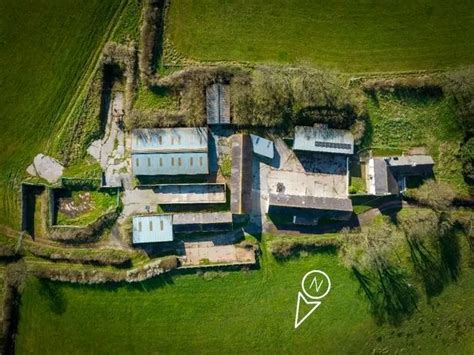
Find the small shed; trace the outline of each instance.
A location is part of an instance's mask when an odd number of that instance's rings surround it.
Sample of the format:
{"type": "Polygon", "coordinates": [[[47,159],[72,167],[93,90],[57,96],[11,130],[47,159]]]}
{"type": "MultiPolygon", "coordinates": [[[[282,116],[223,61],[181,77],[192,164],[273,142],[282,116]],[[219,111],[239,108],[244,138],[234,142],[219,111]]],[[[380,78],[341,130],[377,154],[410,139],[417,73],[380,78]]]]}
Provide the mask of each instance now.
{"type": "Polygon", "coordinates": [[[427,155],[415,155],[411,156],[405,155],[407,156],[398,156],[387,158],[387,162],[390,169],[395,176],[429,176],[433,174],[433,170],[434,162],[431,156],[427,155]]]}
{"type": "Polygon", "coordinates": [[[398,183],[396,179],[393,175],[389,167],[385,158],[371,158],[368,163],[367,174],[367,184],[369,193],[375,195],[382,195],[397,194],[400,192],[398,183]]]}
{"type": "Polygon", "coordinates": [[[211,85],[206,88],[206,103],[207,121],[208,125],[226,124],[230,124],[230,89],[229,85],[217,83],[212,85],[211,85]]]}
{"type": "Polygon", "coordinates": [[[274,146],[273,142],[269,140],[256,135],[250,134],[251,139],[253,148],[254,155],[255,154],[260,157],[265,159],[272,160],[274,157],[274,146]]]}
{"type": "Polygon", "coordinates": [[[293,150],[300,151],[305,151],[325,153],[351,155],[354,151],[354,138],[350,131],[339,129],[332,129],[325,125],[315,125],[314,127],[304,126],[295,126],[295,137],[293,146],[293,150]]]}
{"type": "Polygon", "coordinates": [[[167,215],[134,216],[133,221],[133,244],[153,243],[162,242],[169,242],[173,241],[173,216],[169,214],[167,215]]]}

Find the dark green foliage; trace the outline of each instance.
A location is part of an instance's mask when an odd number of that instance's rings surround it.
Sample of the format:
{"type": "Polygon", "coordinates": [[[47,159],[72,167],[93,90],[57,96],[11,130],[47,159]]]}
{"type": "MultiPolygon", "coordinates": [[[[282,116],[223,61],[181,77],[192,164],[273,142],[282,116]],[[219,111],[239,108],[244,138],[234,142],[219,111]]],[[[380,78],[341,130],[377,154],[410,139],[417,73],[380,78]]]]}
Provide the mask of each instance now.
{"type": "Polygon", "coordinates": [[[467,142],[462,145],[460,152],[460,158],[463,164],[463,173],[466,178],[474,182],[474,137],[471,137],[467,142]]]}
{"type": "Polygon", "coordinates": [[[330,252],[335,253],[339,244],[335,238],[320,238],[314,239],[308,238],[304,239],[302,238],[290,239],[275,239],[268,243],[269,250],[277,260],[285,260],[293,257],[297,257],[302,252],[330,252]]]}
{"type": "Polygon", "coordinates": [[[433,180],[427,180],[423,185],[416,189],[410,189],[405,192],[405,197],[411,198],[415,200],[419,203],[428,206],[437,211],[444,211],[449,207],[456,196],[456,192],[454,190],[450,185],[446,183],[433,180]]]}
{"type": "Polygon", "coordinates": [[[337,77],[327,72],[306,68],[297,68],[259,67],[247,75],[235,76],[231,81],[231,99],[233,110],[233,122],[242,126],[252,125],[269,127],[276,126],[285,126],[293,124],[311,125],[315,123],[325,123],[336,128],[350,128],[356,119],[365,113],[360,101],[350,89],[342,90],[342,84],[337,77]]]}

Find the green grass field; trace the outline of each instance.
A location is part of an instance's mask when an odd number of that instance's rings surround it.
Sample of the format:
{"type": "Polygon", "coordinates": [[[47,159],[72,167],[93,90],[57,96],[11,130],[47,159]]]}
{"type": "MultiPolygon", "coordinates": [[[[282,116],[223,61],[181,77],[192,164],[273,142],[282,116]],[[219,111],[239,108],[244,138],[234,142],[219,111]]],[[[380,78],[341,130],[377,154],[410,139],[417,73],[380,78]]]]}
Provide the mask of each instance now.
{"type": "Polygon", "coordinates": [[[37,153],[45,151],[48,140],[55,136],[63,120],[66,107],[74,97],[75,91],[87,70],[96,58],[94,54],[103,42],[105,34],[121,4],[119,0],[39,0],[34,2],[23,0],[8,0],[0,2],[0,11],[2,19],[0,23],[0,113],[1,120],[0,141],[0,224],[18,226],[19,221],[18,199],[18,184],[24,175],[24,171],[37,153]]]}
{"type": "Polygon", "coordinates": [[[415,147],[425,147],[428,154],[432,155],[435,162],[435,173],[437,178],[450,183],[462,193],[467,193],[468,188],[463,178],[461,164],[458,158],[459,147],[463,137],[463,131],[459,125],[453,107],[445,97],[429,97],[422,95],[416,95],[400,96],[389,94],[387,95],[378,95],[373,99],[369,100],[369,125],[366,137],[367,145],[379,148],[377,154],[385,155],[391,149],[405,151],[415,147]]]}
{"type": "Polygon", "coordinates": [[[306,64],[337,69],[344,72],[368,72],[437,69],[472,63],[474,59],[474,20],[471,1],[463,0],[454,2],[442,1],[411,0],[375,2],[371,1],[342,1],[292,0],[252,1],[230,0],[226,1],[200,0],[171,1],[167,26],[168,36],[176,50],[185,57],[206,61],[237,61],[306,64]]]}
{"type": "Polygon", "coordinates": [[[256,271],[211,273],[200,276],[195,274],[159,278],[138,284],[114,286],[82,286],[39,281],[31,277],[23,293],[16,350],[20,354],[33,352],[39,348],[44,353],[244,353],[365,353],[377,352],[390,353],[403,349],[408,352],[471,354],[474,341],[471,330],[474,319],[472,304],[474,287],[474,271],[464,263],[463,273],[457,284],[448,285],[441,295],[431,299],[429,304],[422,298],[418,311],[409,320],[398,327],[376,325],[369,313],[364,296],[358,293],[358,285],[347,269],[340,265],[336,255],[327,253],[311,255],[280,264],[265,252],[262,268],[256,271]],[[293,329],[296,296],[303,275],[314,267],[323,270],[331,277],[333,287],[320,308],[297,329],[293,329]]]}

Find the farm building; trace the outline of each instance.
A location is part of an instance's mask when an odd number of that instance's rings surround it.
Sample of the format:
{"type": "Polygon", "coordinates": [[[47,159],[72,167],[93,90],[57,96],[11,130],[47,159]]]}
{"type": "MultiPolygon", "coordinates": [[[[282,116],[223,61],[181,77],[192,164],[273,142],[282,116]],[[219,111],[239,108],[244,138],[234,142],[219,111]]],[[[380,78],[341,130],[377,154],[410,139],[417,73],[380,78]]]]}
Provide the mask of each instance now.
{"type": "Polygon", "coordinates": [[[255,155],[264,159],[272,160],[274,157],[274,146],[273,142],[264,138],[251,134],[250,136],[252,143],[253,151],[255,155]]]}
{"type": "Polygon", "coordinates": [[[225,124],[230,124],[230,90],[229,85],[219,84],[214,84],[207,87],[206,90],[206,103],[207,121],[208,125],[225,124]]]}
{"type": "Polygon", "coordinates": [[[169,242],[173,241],[173,215],[151,215],[149,216],[137,216],[133,218],[133,244],[153,243],[162,242],[169,242]]]}
{"type": "Polygon", "coordinates": [[[295,137],[293,146],[293,150],[298,151],[303,151],[325,153],[351,155],[354,151],[354,140],[350,131],[345,130],[328,128],[327,125],[315,125],[314,127],[302,126],[295,126],[295,137]]]}
{"type": "Polygon", "coordinates": [[[269,206],[268,213],[271,215],[291,215],[294,224],[317,224],[321,218],[340,220],[350,220],[352,213],[352,203],[350,199],[346,198],[317,197],[313,196],[303,196],[280,194],[269,194],[269,206]]]}
{"type": "Polygon", "coordinates": [[[369,189],[369,193],[376,195],[397,194],[406,189],[406,177],[418,176],[425,178],[433,175],[434,162],[431,156],[423,155],[416,155],[414,156],[401,156],[386,158],[371,158],[368,163],[367,178],[369,189]]]}
{"type": "Polygon", "coordinates": [[[248,135],[239,134],[232,137],[232,144],[231,153],[232,157],[231,178],[231,200],[230,204],[232,213],[240,214],[249,212],[252,206],[252,154],[252,146],[250,138],[248,135]]]}
{"type": "Polygon", "coordinates": [[[208,174],[209,170],[208,153],[208,135],[207,128],[165,128],[163,129],[136,129],[132,131],[132,168],[134,175],[139,176],[162,175],[203,175],[208,174]]]}
{"type": "Polygon", "coordinates": [[[368,163],[367,167],[367,184],[369,193],[375,195],[379,195],[398,194],[399,192],[398,182],[391,172],[385,159],[383,158],[371,158],[368,163]]]}
{"type": "Polygon", "coordinates": [[[229,212],[211,212],[207,213],[181,213],[173,215],[173,228],[176,233],[208,232],[219,232],[232,230],[232,214],[229,212]]]}

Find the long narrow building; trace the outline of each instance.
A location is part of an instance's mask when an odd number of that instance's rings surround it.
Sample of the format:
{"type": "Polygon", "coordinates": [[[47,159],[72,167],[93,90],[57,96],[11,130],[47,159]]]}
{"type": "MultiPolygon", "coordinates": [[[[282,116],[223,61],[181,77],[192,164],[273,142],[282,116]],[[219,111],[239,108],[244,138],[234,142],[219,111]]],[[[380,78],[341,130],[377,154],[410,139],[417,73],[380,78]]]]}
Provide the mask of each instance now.
{"type": "Polygon", "coordinates": [[[136,129],[132,131],[132,168],[134,175],[139,176],[166,175],[204,175],[209,173],[208,150],[208,133],[207,128],[165,128],[161,129],[136,129]]]}

